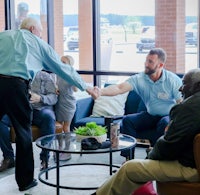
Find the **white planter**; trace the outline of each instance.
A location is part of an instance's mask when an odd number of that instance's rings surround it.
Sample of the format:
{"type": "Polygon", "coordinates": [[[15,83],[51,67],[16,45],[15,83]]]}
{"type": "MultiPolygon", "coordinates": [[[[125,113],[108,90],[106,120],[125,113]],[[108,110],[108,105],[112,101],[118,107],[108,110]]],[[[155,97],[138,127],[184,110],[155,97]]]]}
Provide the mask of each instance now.
{"type": "Polygon", "coordinates": [[[107,137],[107,134],[106,134],[99,136],[85,136],[77,134],[76,135],[76,140],[77,142],[81,142],[81,140],[87,138],[91,138],[91,137],[96,139],[99,143],[101,143],[105,141],[106,141],[107,137]]]}

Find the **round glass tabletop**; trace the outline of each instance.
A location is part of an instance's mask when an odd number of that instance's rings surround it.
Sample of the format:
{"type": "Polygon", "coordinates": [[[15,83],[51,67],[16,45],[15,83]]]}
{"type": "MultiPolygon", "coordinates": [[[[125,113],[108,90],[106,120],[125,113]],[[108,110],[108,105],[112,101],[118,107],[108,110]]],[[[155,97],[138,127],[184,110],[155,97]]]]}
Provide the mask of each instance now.
{"type": "Polygon", "coordinates": [[[103,153],[119,151],[126,149],[130,149],[136,146],[136,140],[134,137],[127,135],[123,134],[119,134],[119,143],[117,147],[110,147],[102,149],[88,150],[83,150],[81,147],[81,142],[76,140],[76,134],[71,132],[69,133],[53,134],[41,137],[36,140],[36,145],[41,148],[50,151],[68,153],[75,153],[79,154],[90,153],[103,153]]]}

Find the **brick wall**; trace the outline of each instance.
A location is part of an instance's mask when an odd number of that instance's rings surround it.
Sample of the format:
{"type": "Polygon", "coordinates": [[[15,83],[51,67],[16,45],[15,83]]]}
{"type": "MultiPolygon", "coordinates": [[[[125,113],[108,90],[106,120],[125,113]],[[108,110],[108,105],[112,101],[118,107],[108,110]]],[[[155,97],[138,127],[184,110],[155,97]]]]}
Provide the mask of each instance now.
{"type": "MultiPolygon", "coordinates": [[[[79,0],[79,61],[80,69],[85,70],[92,70],[93,68],[93,47],[92,42],[93,44],[92,31],[92,8],[92,4],[91,0],[79,0]]],[[[87,82],[93,82],[92,77],[91,77],[87,75],[82,75],[83,79],[87,82]]]]}
{"type": "Polygon", "coordinates": [[[59,55],[62,56],[63,54],[64,47],[63,45],[64,41],[63,28],[63,0],[54,0],[54,31],[54,48],[59,55]]]}
{"type": "Polygon", "coordinates": [[[4,1],[0,1],[0,32],[4,30],[5,28],[5,18],[4,20],[5,16],[4,7],[5,7],[4,5],[4,1]]]}
{"type": "Polygon", "coordinates": [[[155,8],[155,12],[156,40],[156,47],[161,47],[166,50],[168,56],[166,66],[167,69],[178,73],[185,72],[185,0],[156,0],[155,8]]]}

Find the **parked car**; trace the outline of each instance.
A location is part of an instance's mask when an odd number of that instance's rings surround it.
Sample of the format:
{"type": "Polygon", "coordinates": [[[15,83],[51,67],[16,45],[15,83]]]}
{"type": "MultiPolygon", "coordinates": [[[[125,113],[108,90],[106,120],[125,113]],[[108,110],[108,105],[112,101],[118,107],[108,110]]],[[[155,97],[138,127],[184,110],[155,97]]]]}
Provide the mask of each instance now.
{"type": "MultiPolygon", "coordinates": [[[[67,35],[65,37],[67,46],[69,50],[74,50],[79,48],[79,30],[77,26],[72,26],[68,28],[67,35]]],[[[101,27],[101,34],[100,36],[101,44],[108,44],[112,43],[112,38],[110,33],[108,29],[109,28],[101,27]]]]}
{"type": "Polygon", "coordinates": [[[155,47],[155,27],[153,26],[148,26],[150,27],[146,28],[144,33],[142,33],[140,39],[138,43],[136,43],[137,50],[138,49],[141,53],[144,50],[149,50],[155,47]]]}
{"type": "Polygon", "coordinates": [[[66,43],[69,50],[74,50],[78,48],[79,48],[79,31],[78,26],[70,26],[68,29],[66,37],[66,43]]]}
{"type": "Polygon", "coordinates": [[[193,45],[197,46],[197,23],[190,23],[186,25],[185,32],[185,43],[189,45],[193,45]]]}

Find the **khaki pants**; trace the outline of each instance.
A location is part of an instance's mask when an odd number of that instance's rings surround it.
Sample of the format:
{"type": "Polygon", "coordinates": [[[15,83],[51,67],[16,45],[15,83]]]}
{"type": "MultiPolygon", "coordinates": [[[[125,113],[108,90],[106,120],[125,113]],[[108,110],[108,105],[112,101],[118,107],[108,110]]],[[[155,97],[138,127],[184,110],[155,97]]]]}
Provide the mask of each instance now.
{"type": "Polygon", "coordinates": [[[163,181],[185,181],[194,182],[199,181],[197,170],[189,167],[185,167],[181,165],[178,161],[167,161],[147,160],[135,159],[127,162],[120,168],[116,174],[115,174],[107,181],[96,191],[97,195],[129,195],[142,185],[148,181],[153,181],[153,180],[165,182],[163,181]]]}

